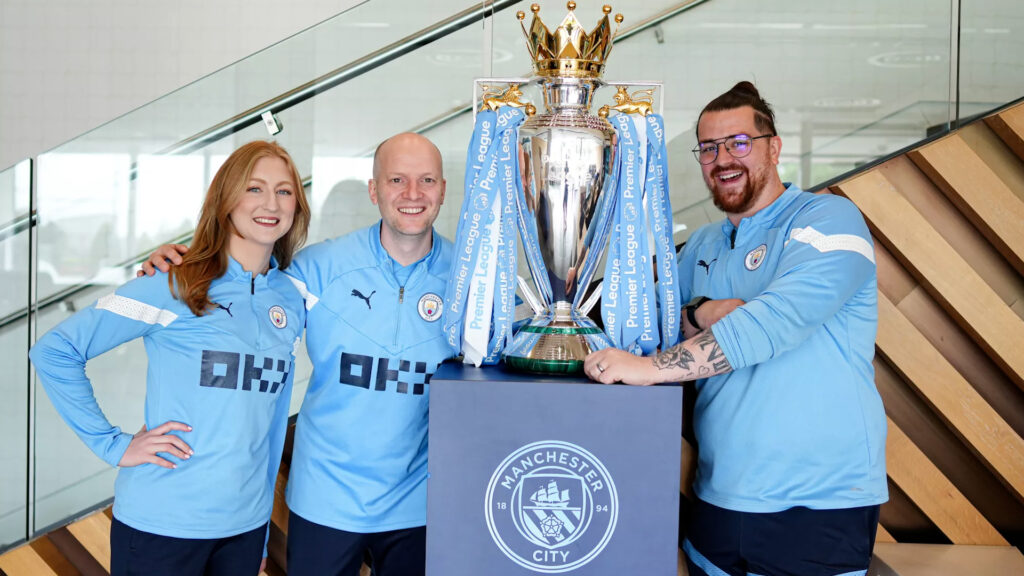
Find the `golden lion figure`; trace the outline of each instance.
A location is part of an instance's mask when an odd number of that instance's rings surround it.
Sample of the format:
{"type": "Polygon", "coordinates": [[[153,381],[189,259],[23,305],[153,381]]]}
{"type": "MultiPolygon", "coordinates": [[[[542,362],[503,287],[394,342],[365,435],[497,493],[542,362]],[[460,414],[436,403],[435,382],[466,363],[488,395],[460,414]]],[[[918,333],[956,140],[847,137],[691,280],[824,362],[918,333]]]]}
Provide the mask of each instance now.
{"type": "Polygon", "coordinates": [[[627,114],[639,114],[644,117],[653,111],[653,98],[654,88],[638,90],[631,95],[627,92],[626,86],[619,86],[614,97],[616,105],[611,107],[612,110],[627,114]]]}
{"type": "Polygon", "coordinates": [[[492,89],[486,85],[483,86],[482,102],[481,111],[486,109],[495,111],[504,106],[511,106],[517,108],[527,106],[520,99],[523,95],[517,84],[509,84],[508,88],[502,92],[500,89],[492,89]]]}

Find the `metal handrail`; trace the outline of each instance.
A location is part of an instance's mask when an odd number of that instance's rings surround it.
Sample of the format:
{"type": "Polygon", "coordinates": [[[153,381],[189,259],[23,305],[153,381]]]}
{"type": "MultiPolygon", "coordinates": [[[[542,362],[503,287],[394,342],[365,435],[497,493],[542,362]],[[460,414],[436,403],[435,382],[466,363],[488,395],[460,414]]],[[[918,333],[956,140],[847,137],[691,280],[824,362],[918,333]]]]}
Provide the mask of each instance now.
{"type": "Polygon", "coordinates": [[[177,154],[188,153],[258,123],[262,122],[261,115],[268,111],[276,112],[287,109],[354,78],[366,73],[466,27],[488,16],[517,4],[522,0],[486,0],[469,8],[332,71],[276,97],[266,101],[212,127],[177,143],[164,150],[159,154],[177,154]]]}
{"type": "Polygon", "coordinates": [[[32,226],[38,223],[38,214],[25,213],[0,227],[0,242],[17,235],[27,230],[32,226]]]}

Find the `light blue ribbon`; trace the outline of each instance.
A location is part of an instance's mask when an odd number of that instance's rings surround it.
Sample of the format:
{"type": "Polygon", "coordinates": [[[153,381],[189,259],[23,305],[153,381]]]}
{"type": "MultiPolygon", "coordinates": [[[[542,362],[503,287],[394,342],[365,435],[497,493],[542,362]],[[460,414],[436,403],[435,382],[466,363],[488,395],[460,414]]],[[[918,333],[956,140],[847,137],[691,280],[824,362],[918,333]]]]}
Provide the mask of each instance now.
{"type": "Polygon", "coordinates": [[[618,135],[617,166],[619,199],[615,213],[606,266],[602,311],[606,332],[615,346],[635,354],[649,354],[678,340],[679,315],[678,304],[679,293],[671,235],[671,210],[668,195],[664,134],[660,116],[650,115],[645,121],[648,144],[645,166],[637,129],[630,115],[619,114],[611,119],[618,135]],[[659,280],[664,281],[655,286],[648,233],[648,225],[653,226],[655,246],[659,264],[659,280]],[[661,302],[661,332],[659,336],[656,293],[661,302]],[[644,209],[645,196],[648,204],[644,209]]]}
{"type": "Polygon", "coordinates": [[[654,252],[657,257],[658,282],[657,283],[661,336],[659,345],[662,351],[678,343],[680,332],[680,289],[676,264],[671,215],[672,211],[668,186],[667,153],[664,136],[663,118],[656,114],[649,114],[646,118],[648,146],[647,163],[647,176],[645,182],[645,192],[651,224],[653,228],[654,252]]]}
{"type": "Polygon", "coordinates": [[[484,111],[479,114],[467,155],[466,190],[456,236],[454,261],[445,295],[444,331],[450,346],[456,353],[461,352],[467,314],[472,314],[471,322],[486,317],[491,320],[490,333],[483,362],[489,364],[497,363],[502,350],[511,339],[515,305],[516,237],[516,203],[523,192],[518,167],[518,128],[525,118],[522,112],[512,107],[504,107],[499,112],[484,111]],[[494,292],[489,310],[482,302],[468,302],[472,282],[482,282],[494,292]],[[497,258],[494,277],[486,278],[486,258],[497,258]],[[490,226],[500,226],[497,246],[490,246],[490,226]],[[498,219],[494,218],[494,203],[498,203],[498,219]]]}

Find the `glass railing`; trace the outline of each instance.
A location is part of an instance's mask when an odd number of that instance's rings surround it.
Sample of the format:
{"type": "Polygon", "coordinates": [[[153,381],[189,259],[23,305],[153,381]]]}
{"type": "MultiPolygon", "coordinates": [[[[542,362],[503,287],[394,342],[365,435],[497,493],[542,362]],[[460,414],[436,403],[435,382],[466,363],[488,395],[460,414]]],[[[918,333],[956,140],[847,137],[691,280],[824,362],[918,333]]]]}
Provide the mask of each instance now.
{"type": "MultiPolygon", "coordinates": [[[[463,160],[471,128],[470,100],[473,78],[528,76],[529,62],[514,11],[529,9],[526,2],[500,2],[493,18],[481,3],[372,0],[48,152],[0,173],[0,267],[5,279],[0,298],[0,338],[11,376],[2,379],[4,448],[0,450],[0,549],[109,499],[115,473],[83,446],[60,420],[39,386],[31,382],[25,353],[32,339],[129,278],[137,258],[162,242],[188,237],[208,182],[224,158],[240,143],[269,136],[257,117],[270,108],[285,129],[274,137],[293,153],[301,173],[309,178],[312,210],[311,243],[371,224],[379,215],[365,194],[375,145],[389,135],[406,130],[423,130],[443,152],[448,190],[437,230],[453,237],[462,197],[463,160]],[[34,264],[35,300],[29,300],[30,263],[34,264]],[[30,199],[36,211],[35,227],[29,228],[30,199]],[[461,13],[461,24],[437,28],[461,13]]],[[[754,80],[776,111],[784,148],[780,170],[787,179],[808,188],[953,126],[959,120],[1024,96],[1024,6],[1012,1],[944,2],[917,0],[897,4],[875,0],[839,11],[808,0],[762,3],[721,0],[679,2],[631,0],[612,4],[625,15],[629,37],[615,45],[605,79],[663,81],[664,114],[669,132],[670,180],[678,241],[721,214],[710,204],[693,154],[695,118],[703,104],[741,79],[754,80]]],[[[135,341],[89,363],[97,397],[111,421],[130,431],[142,425],[145,361],[141,343],[135,341]]],[[[300,403],[311,367],[304,358],[296,372],[293,413],[300,403]]],[[[597,21],[600,6],[587,4],[576,13],[586,27],[597,21]]],[[[564,5],[544,4],[542,17],[559,20],[564,5]]],[[[609,101],[613,90],[605,89],[598,100],[609,101]]]]}
{"type": "MultiPolygon", "coordinates": [[[[27,523],[29,440],[30,389],[29,368],[25,360],[31,336],[27,316],[23,315],[20,320],[14,321],[0,331],[0,357],[5,368],[0,383],[0,435],[9,440],[0,445],[0,547],[25,536],[27,523]]],[[[31,162],[26,160],[0,173],[0,280],[0,317],[12,315],[30,304],[29,291],[30,263],[29,225],[31,174],[31,162]]]]}

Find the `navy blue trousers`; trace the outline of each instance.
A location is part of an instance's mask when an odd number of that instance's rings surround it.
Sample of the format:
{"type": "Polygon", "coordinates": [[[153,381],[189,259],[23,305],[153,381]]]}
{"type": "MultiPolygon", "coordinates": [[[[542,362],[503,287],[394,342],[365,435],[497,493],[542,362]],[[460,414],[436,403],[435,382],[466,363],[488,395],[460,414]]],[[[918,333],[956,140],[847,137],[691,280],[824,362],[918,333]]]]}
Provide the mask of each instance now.
{"type": "Polygon", "coordinates": [[[797,507],[775,513],[747,513],[728,510],[697,500],[693,507],[683,546],[690,576],[864,576],[870,562],[879,515],[879,506],[842,509],[819,510],[797,507]]]}
{"type": "Polygon", "coordinates": [[[361,565],[364,561],[371,567],[373,576],[421,576],[425,574],[425,527],[370,533],[357,533],[340,530],[314,523],[292,512],[289,518],[287,548],[287,568],[289,576],[357,576],[361,565]]]}
{"type": "Polygon", "coordinates": [[[121,522],[115,517],[112,522],[110,537],[111,547],[111,576],[257,576],[262,559],[267,525],[230,537],[212,539],[186,539],[158,535],[135,529],[121,522]]]}

